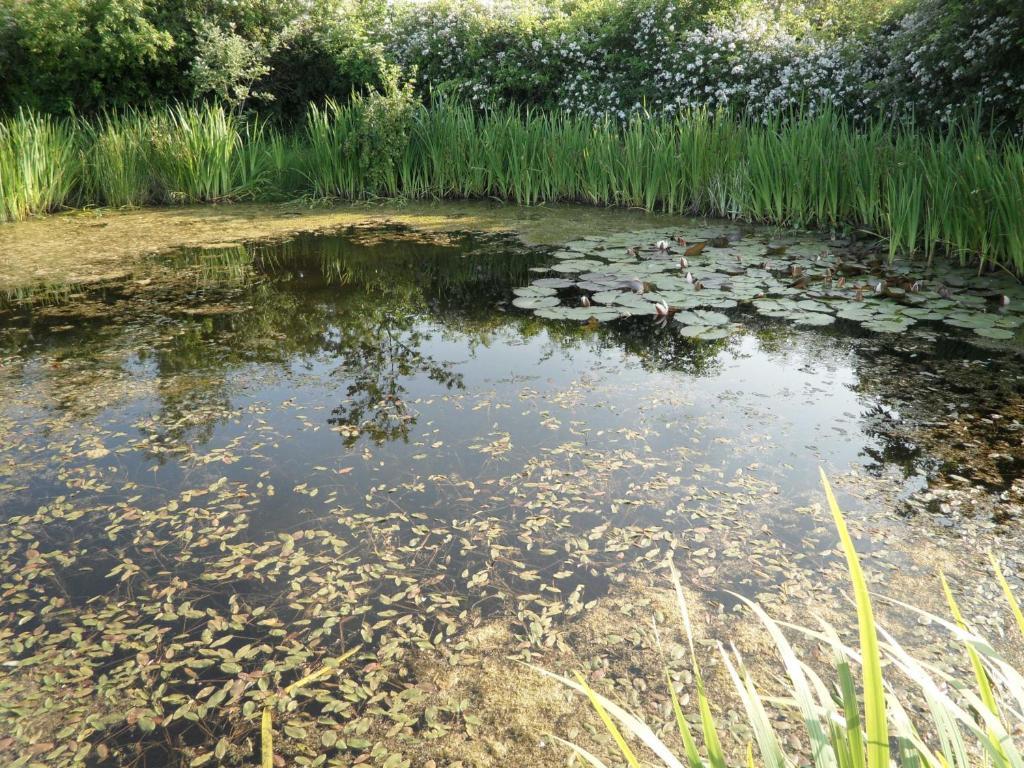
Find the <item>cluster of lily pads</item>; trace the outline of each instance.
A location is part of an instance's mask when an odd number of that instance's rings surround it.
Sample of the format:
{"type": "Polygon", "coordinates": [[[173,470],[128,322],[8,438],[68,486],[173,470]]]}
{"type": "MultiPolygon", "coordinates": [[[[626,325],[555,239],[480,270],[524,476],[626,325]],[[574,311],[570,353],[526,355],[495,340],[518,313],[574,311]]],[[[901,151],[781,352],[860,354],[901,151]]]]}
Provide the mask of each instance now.
{"type": "Polygon", "coordinates": [[[513,305],[547,319],[604,322],[627,316],[651,315],[664,325],[670,318],[681,325],[684,336],[702,340],[723,339],[739,327],[724,311],[745,304],[764,316],[782,318],[804,326],[828,326],[840,318],[877,333],[901,333],[920,321],[932,321],[972,331],[976,336],[998,340],[1012,340],[1024,322],[1024,287],[1005,274],[980,275],[946,262],[926,264],[899,258],[888,259],[874,248],[859,248],[849,242],[794,238],[780,242],[768,242],[721,228],[697,227],[681,232],[653,230],[582,238],[555,252],[552,265],[534,269],[544,275],[516,291],[513,305]]]}

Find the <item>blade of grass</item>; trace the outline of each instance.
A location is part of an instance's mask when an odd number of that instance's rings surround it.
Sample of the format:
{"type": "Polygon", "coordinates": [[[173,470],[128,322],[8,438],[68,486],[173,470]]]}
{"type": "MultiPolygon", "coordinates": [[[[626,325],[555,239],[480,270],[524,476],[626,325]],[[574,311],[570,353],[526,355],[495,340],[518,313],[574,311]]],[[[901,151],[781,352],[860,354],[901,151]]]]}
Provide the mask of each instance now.
{"type": "Polygon", "coordinates": [[[603,706],[600,698],[597,694],[586,682],[582,675],[577,672],[575,676],[579,684],[601,719],[606,728],[612,736],[627,762],[633,768],[639,768],[639,762],[617,727],[603,706]]]}
{"type": "Polygon", "coordinates": [[[853,585],[857,611],[862,661],[865,722],[867,737],[866,763],[869,768],[889,768],[889,736],[878,638],[868,589],[854,545],[824,470],[819,468],[820,476],[830,510],[837,528],[853,585]]]}
{"type": "Polygon", "coordinates": [[[1002,589],[1018,627],[1024,636],[1024,615],[1004,575],[1000,564],[995,554],[990,550],[988,554],[994,570],[997,579],[1002,589]]]}
{"type": "Polygon", "coordinates": [[[261,768],[273,768],[273,750],[272,717],[271,708],[267,705],[263,710],[261,721],[261,768]]]}
{"type": "MultiPolygon", "coordinates": [[[[965,642],[964,646],[972,667],[980,696],[986,707],[998,718],[1000,715],[987,673],[977,652],[971,644],[965,642]]],[[[951,613],[958,626],[968,632],[968,628],[946,578],[944,573],[940,572],[939,577],[951,613]]]]}

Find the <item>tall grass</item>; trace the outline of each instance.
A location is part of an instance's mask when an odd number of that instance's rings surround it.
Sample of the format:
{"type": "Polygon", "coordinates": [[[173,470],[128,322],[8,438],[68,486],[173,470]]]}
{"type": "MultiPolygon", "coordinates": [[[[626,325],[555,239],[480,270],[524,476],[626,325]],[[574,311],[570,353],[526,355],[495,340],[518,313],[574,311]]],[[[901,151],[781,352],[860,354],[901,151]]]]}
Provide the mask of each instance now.
{"type": "Polygon", "coordinates": [[[939,136],[881,122],[857,130],[835,112],[776,120],[763,124],[698,110],[670,119],[633,117],[626,125],[568,114],[513,110],[476,111],[454,103],[414,109],[398,136],[380,136],[395,125],[375,126],[372,100],[359,100],[347,105],[311,106],[300,129],[287,135],[260,121],[244,120],[214,105],[109,114],[94,121],[53,119],[26,112],[0,119],[0,220],[14,220],[67,207],[89,205],[122,206],[249,199],[401,197],[416,198],[495,198],[522,204],[569,201],[738,218],[759,222],[834,230],[859,228],[888,239],[891,253],[912,252],[930,259],[942,253],[960,262],[1006,267],[1024,275],[1024,144],[1019,140],[994,140],[969,123],[939,136]],[[398,145],[397,156],[381,160],[371,148],[398,145]]]}
{"type": "MultiPolygon", "coordinates": [[[[968,626],[944,577],[939,577],[953,618],[952,622],[914,607],[891,601],[934,624],[964,646],[974,679],[967,681],[931,663],[919,661],[875,621],[869,590],[852,540],[824,472],[821,479],[847,561],[858,618],[859,648],[846,646],[835,629],[822,619],[817,629],[786,625],[792,632],[831,651],[835,679],[829,684],[801,659],[780,624],[752,601],[740,598],[766,629],[783,663],[788,679],[786,697],[770,701],[795,711],[806,731],[806,755],[784,748],[762,697],[737,651],[719,646],[721,658],[740,702],[763,765],[772,768],[788,768],[810,762],[816,768],[887,768],[892,764],[913,768],[967,768],[971,766],[1024,767],[1020,737],[1024,723],[1024,676],[968,626]],[[908,686],[915,688],[920,701],[908,702],[908,686]]],[[[640,762],[623,729],[657,757],[660,765],[679,768],[725,768],[726,761],[702,677],[687,606],[677,572],[672,572],[683,632],[688,641],[705,753],[701,754],[690,725],[682,711],[671,680],[667,681],[683,751],[679,756],[639,718],[593,690],[580,675],[575,681],[549,672],[543,673],[587,696],[628,766],[639,768],[640,762]]],[[[1019,630],[1024,634],[1024,616],[995,556],[991,556],[993,569],[1019,630]]],[[[558,739],[594,768],[604,768],[604,762],[581,747],[558,739]]],[[[753,746],[749,744],[745,763],[752,768],[755,763],[753,746]]]]}
{"type": "Polygon", "coordinates": [[[35,213],[53,210],[76,200],[79,185],[84,177],[74,124],[67,121],[20,111],[15,117],[0,121],[0,221],[18,220],[35,213]]]}

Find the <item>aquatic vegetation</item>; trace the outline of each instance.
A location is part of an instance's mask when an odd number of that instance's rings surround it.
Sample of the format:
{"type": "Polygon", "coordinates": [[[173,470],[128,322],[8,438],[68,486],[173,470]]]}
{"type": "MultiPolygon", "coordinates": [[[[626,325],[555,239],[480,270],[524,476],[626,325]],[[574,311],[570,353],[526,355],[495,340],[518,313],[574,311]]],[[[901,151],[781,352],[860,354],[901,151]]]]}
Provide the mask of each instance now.
{"type": "MultiPolygon", "coordinates": [[[[562,758],[534,725],[504,715],[527,707],[514,682],[487,673],[522,666],[509,659],[592,670],[650,719],[667,700],[646,702],[631,663],[653,650],[643,586],[673,546],[685,579],[713,598],[740,580],[768,606],[829,601],[839,570],[819,511],[805,506],[816,481],[791,456],[819,453],[827,465],[879,473],[871,488],[896,494],[927,470],[937,482],[979,470],[1018,477],[1007,457],[1019,457],[1019,358],[946,339],[844,337],[748,325],[735,343],[689,343],[673,320],[654,330],[646,315],[612,323],[555,323],[509,306],[551,254],[508,237],[353,227],[345,232],[163,254],[135,266],[134,273],[42,302],[28,294],[0,307],[0,591],[0,761],[13,765],[259,765],[264,757],[297,765],[416,764],[461,759],[475,747],[486,753],[476,764],[506,764],[513,749],[528,750],[538,765],[562,758]],[[950,434],[963,446],[953,467],[934,467],[950,434]],[[930,447],[909,459],[894,455],[914,427],[913,439],[930,447]],[[911,414],[900,397],[945,387],[911,414]],[[600,620],[611,605],[627,609],[612,629],[600,620]],[[868,413],[902,412],[898,428],[868,413]],[[975,456],[980,440],[1004,457],[975,456]],[[952,389],[958,393],[956,415],[944,410],[952,389]],[[996,401],[1003,419],[986,419],[996,401]]],[[[889,514],[888,495],[855,518],[887,552],[872,568],[896,579],[923,549],[945,547],[944,515],[964,542],[948,575],[959,597],[974,575],[958,564],[999,535],[1016,542],[1012,506],[989,489],[983,511],[922,510],[910,521],[889,514]]],[[[579,707],[559,690],[540,719],[550,729],[581,722],[579,707]]],[[[579,277],[555,273],[523,296],[559,295],[579,277]]],[[[717,249],[688,243],[690,270],[717,249]]],[[[1016,589],[1020,553],[1008,552],[1006,580],[1016,589]]],[[[968,616],[990,597],[967,591],[962,602],[968,616]]],[[[652,240],[652,255],[683,247],[663,236],[652,240]]]]}
{"type": "Polygon", "coordinates": [[[830,326],[840,318],[877,333],[901,333],[920,321],[941,322],[991,340],[1012,340],[1024,324],[1024,291],[1016,281],[1006,275],[978,275],[945,263],[919,264],[840,240],[830,246],[823,240],[791,237],[789,242],[773,242],[720,226],[702,226],[673,231],[652,230],[586,238],[569,243],[554,253],[555,261],[546,267],[534,267],[533,272],[558,274],[557,278],[543,277],[518,290],[513,305],[547,319],[607,321],[626,316],[673,317],[686,337],[701,340],[725,339],[735,327],[723,311],[745,306],[764,316],[784,319],[802,326],[830,326]]]}
{"type": "Polygon", "coordinates": [[[18,220],[31,215],[59,209],[75,199],[75,187],[82,182],[82,172],[73,123],[67,121],[20,110],[14,117],[0,119],[0,222],[18,220]]]}
{"type": "Polygon", "coordinates": [[[637,116],[625,123],[557,113],[509,110],[479,111],[445,102],[428,108],[415,104],[405,89],[311,110],[301,131],[284,133],[260,121],[245,121],[215,105],[109,115],[94,124],[39,117],[28,113],[0,119],[1,218],[12,220],[73,206],[300,198],[353,199],[381,196],[416,198],[495,198],[525,205],[569,201],[722,217],[835,232],[859,231],[888,240],[889,254],[917,254],[931,260],[939,253],[961,263],[1024,272],[1024,149],[1019,140],[997,141],[983,137],[975,124],[966,123],[942,135],[921,134],[882,121],[858,130],[833,111],[759,123],[731,114],[696,110],[670,118],[637,116]]]}
{"type": "MultiPolygon", "coordinates": [[[[847,645],[836,628],[821,618],[818,627],[796,626],[775,620],[752,600],[738,598],[766,628],[784,665],[788,678],[786,698],[769,700],[798,714],[806,729],[807,742],[797,752],[786,746],[749,671],[735,647],[717,649],[733,683],[764,765],[779,767],[807,762],[820,767],[884,768],[890,765],[925,766],[1020,765],[1019,740],[1024,698],[1024,676],[966,622],[944,577],[939,574],[953,621],[903,603],[899,605],[940,628],[965,647],[975,680],[969,682],[910,654],[896,638],[876,623],[869,588],[854,544],[824,472],[821,479],[846,558],[857,611],[859,648],[847,645]],[[821,644],[830,651],[836,680],[830,684],[797,652],[785,631],[821,644]],[[909,702],[911,690],[925,706],[909,702]],[[860,668],[860,686],[854,670],[860,668]]],[[[688,641],[700,716],[698,728],[707,756],[701,755],[689,723],[681,709],[673,682],[668,680],[674,715],[685,753],[678,756],[646,723],[598,692],[578,673],[575,681],[550,672],[543,672],[586,696],[629,766],[639,768],[640,763],[620,727],[657,757],[661,765],[682,768],[684,759],[691,768],[706,766],[724,768],[726,762],[702,673],[688,608],[678,573],[672,568],[672,579],[678,601],[679,619],[688,641]]],[[[995,555],[990,554],[991,563],[1018,630],[1024,636],[1024,615],[995,555]]],[[[575,744],[558,739],[591,766],[602,768],[606,763],[575,744]]],[[[747,765],[754,765],[753,743],[747,743],[747,765]]]]}

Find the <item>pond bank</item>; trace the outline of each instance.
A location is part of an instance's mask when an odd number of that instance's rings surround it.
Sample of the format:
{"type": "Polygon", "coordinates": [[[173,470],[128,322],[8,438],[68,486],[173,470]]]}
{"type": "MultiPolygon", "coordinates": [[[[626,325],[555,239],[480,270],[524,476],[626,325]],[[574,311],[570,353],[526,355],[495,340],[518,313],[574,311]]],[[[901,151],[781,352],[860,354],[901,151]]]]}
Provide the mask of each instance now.
{"type": "Polygon", "coordinates": [[[292,235],[301,232],[323,232],[343,227],[397,224],[425,231],[514,232],[526,245],[555,245],[583,235],[681,222],[683,217],[649,213],[640,210],[571,205],[524,207],[491,202],[384,202],[310,206],[293,203],[243,203],[120,210],[98,209],[68,212],[0,225],[0,294],[46,284],[71,285],[125,277],[142,257],[178,248],[221,246],[292,235]]]}

